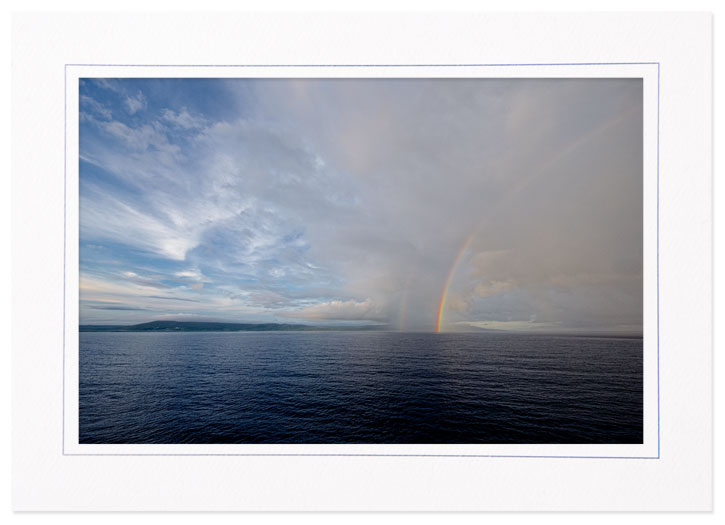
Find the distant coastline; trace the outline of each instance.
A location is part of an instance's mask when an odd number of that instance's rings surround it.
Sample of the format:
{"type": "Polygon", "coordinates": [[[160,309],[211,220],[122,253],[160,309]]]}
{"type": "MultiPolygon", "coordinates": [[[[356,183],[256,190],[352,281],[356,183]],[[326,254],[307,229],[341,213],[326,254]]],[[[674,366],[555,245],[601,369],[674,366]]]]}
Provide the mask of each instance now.
{"type": "Polygon", "coordinates": [[[320,326],[297,324],[271,323],[239,323],[205,322],[163,321],[152,321],[144,323],[131,325],[79,325],[79,332],[205,332],[223,332],[266,331],[339,331],[362,330],[381,330],[389,328],[385,325],[345,326],[320,326]]]}
{"type": "MultiPolygon", "coordinates": [[[[341,325],[334,326],[275,323],[242,323],[165,321],[158,320],[149,322],[131,325],[79,325],[79,332],[253,332],[276,331],[298,331],[302,332],[317,331],[398,331],[387,325],[341,325]]],[[[620,332],[533,332],[500,330],[477,328],[466,330],[459,330],[455,332],[524,335],[539,335],[577,337],[590,337],[642,339],[643,334],[620,332]]]]}

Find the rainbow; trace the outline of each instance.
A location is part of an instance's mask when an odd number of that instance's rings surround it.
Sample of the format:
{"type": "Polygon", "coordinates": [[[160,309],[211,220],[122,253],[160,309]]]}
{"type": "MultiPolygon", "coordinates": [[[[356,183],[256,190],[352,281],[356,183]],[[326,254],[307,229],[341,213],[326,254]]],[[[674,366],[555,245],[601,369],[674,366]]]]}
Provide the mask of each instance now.
{"type": "MultiPolygon", "coordinates": [[[[520,181],[508,195],[498,202],[497,206],[493,209],[491,214],[494,214],[517,194],[551,169],[561,160],[598,135],[607,131],[614,127],[621,121],[637,110],[640,106],[635,105],[621,111],[616,115],[583,134],[575,141],[551,156],[527,177],[520,181]]],[[[447,277],[439,302],[436,323],[436,332],[440,334],[443,315],[448,291],[456,270],[473,238],[483,227],[482,223],[465,241],[457,255],[447,277]]]]}
{"type": "Polygon", "coordinates": [[[444,310],[449,288],[455,274],[457,268],[470,244],[475,236],[476,232],[475,231],[469,235],[463,244],[458,253],[451,268],[450,268],[441,296],[438,307],[436,327],[436,333],[440,333],[444,310]]]}

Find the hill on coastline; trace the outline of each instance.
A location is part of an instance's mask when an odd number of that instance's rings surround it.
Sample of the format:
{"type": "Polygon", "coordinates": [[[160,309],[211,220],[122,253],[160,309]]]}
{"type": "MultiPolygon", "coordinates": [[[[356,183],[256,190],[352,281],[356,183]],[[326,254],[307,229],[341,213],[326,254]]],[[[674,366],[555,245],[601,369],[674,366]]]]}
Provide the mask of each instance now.
{"type": "Polygon", "coordinates": [[[377,330],[386,328],[378,325],[354,326],[319,326],[296,324],[270,323],[238,323],[204,322],[168,321],[153,321],[134,325],[79,325],[79,332],[176,332],[181,331],[188,332],[211,331],[217,332],[262,331],[302,331],[363,330],[377,330]]]}

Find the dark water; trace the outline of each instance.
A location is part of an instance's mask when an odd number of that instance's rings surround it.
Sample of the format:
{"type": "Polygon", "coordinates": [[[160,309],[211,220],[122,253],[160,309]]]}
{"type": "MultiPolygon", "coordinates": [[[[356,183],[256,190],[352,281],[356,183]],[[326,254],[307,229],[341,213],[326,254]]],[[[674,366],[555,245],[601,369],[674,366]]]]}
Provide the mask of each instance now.
{"type": "Polygon", "coordinates": [[[493,334],[426,334],[379,332],[250,332],[244,333],[80,333],[80,443],[492,443],[642,443],[642,339],[493,334]]]}

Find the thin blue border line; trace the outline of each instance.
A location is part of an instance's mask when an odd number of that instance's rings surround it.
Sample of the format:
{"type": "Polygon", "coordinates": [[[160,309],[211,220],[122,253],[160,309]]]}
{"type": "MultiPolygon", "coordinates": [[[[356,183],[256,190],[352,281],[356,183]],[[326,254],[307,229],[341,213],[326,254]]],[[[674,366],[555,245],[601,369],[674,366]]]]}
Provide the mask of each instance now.
{"type": "Polygon", "coordinates": [[[660,434],[660,285],[659,273],[660,267],[659,263],[660,253],[660,215],[659,211],[660,207],[659,193],[660,189],[659,171],[660,161],[660,64],[657,62],[657,162],[656,167],[657,175],[657,188],[656,192],[657,198],[657,204],[656,208],[657,212],[657,225],[656,229],[657,235],[657,257],[656,262],[657,270],[657,397],[658,401],[657,406],[658,435],[657,452],[657,458],[660,458],[660,449],[661,445],[660,434]]]}
{"type": "Polygon", "coordinates": [[[659,234],[660,219],[659,213],[660,121],[660,62],[582,62],[560,63],[506,63],[458,64],[257,64],[223,64],[219,65],[205,64],[96,64],[68,63],[64,65],[64,238],[63,313],[63,375],[62,386],[63,390],[62,455],[67,456],[290,456],[299,457],[303,456],[368,457],[461,457],[516,458],[585,459],[660,459],[661,441],[660,410],[660,326],[659,247],[660,243],[659,234]],[[424,67],[512,67],[545,66],[586,66],[588,65],[657,65],[657,112],[656,207],[657,217],[656,222],[657,246],[656,263],[657,291],[656,297],[657,315],[656,331],[657,344],[657,456],[558,456],[536,455],[466,455],[444,454],[226,454],[198,454],[194,453],[144,454],[102,453],[97,454],[65,453],[65,346],[66,266],[67,180],[67,66],[76,67],[175,67],[184,68],[215,67],[258,68],[281,67],[424,67]]]}
{"type": "Polygon", "coordinates": [[[63,320],[62,335],[63,339],[62,346],[62,366],[63,370],[62,387],[62,451],[65,455],[65,378],[66,356],[66,305],[67,301],[66,292],[66,273],[67,239],[66,233],[67,223],[67,67],[67,63],[64,68],[64,156],[63,179],[64,185],[63,190],[64,198],[63,239],[63,320]]]}
{"type": "Polygon", "coordinates": [[[557,459],[659,459],[659,457],[651,456],[568,456],[544,455],[535,456],[533,455],[485,455],[463,454],[374,454],[370,453],[352,454],[339,453],[315,454],[292,453],[280,454],[263,453],[253,454],[211,453],[175,453],[159,454],[149,453],[145,454],[141,453],[100,453],[96,454],[90,453],[71,453],[64,456],[183,456],[255,456],[259,457],[276,456],[304,457],[308,456],[315,457],[319,456],[340,457],[354,457],[358,456],[367,457],[457,457],[464,458],[475,457],[498,458],[534,458],[557,459]]]}
{"type": "Polygon", "coordinates": [[[583,62],[561,63],[524,63],[520,64],[510,63],[493,63],[429,64],[221,64],[217,65],[207,64],[115,64],[71,63],[65,66],[88,67],[151,67],[210,68],[261,68],[284,67],[300,67],[304,68],[317,67],[412,67],[501,67],[522,66],[526,67],[545,66],[575,66],[598,65],[656,65],[660,62],[648,62],[583,62]]]}

